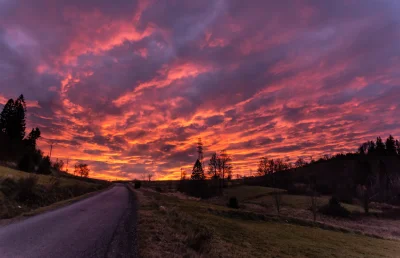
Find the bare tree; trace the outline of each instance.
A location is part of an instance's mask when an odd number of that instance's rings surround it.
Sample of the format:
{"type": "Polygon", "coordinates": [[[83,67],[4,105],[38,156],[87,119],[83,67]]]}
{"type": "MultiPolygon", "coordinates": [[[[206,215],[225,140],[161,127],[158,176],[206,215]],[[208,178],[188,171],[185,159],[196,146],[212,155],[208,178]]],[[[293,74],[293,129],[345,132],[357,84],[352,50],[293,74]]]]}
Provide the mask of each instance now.
{"type": "Polygon", "coordinates": [[[217,153],[213,153],[211,157],[209,162],[208,173],[212,178],[218,178],[220,177],[218,169],[218,165],[219,165],[217,153]]]}
{"type": "Polygon", "coordinates": [[[74,175],[78,175],[82,177],[88,177],[89,175],[90,170],[87,164],[79,163],[74,166],[74,175]]]}
{"type": "Polygon", "coordinates": [[[270,170],[270,165],[268,161],[268,158],[266,157],[261,157],[259,163],[258,167],[257,172],[259,175],[265,175],[269,174],[270,170]]]}
{"type": "Polygon", "coordinates": [[[275,206],[277,210],[278,216],[280,213],[282,202],[282,192],[278,191],[275,191],[273,194],[273,195],[275,206]]]}
{"type": "Polygon", "coordinates": [[[149,183],[150,182],[153,176],[152,172],[151,174],[150,172],[147,176],[148,178],[149,183]]]}
{"type": "Polygon", "coordinates": [[[58,160],[57,158],[57,160],[54,164],[53,166],[56,170],[61,171],[63,169],[64,165],[64,164],[63,160],[58,160]]]}
{"type": "Polygon", "coordinates": [[[317,216],[318,208],[318,200],[317,195],[315,190],[313,190],[312,194],[310,196],[310,202],[311,206],[310,209],[313,215],[313,220],[315,224],[317,216]]]}
{"type": "Polygon", "coordinates": [[[295,163],[295,167],[298,168],[302,167],[308,164],[307,163],[304,159],[305,158],[299,157],[297,161],[295,163]]]}
{"type": "Polygon", "coordinates": [[[220,172],[220,175],[222,179],[222,187],[226,186],[225,185],[224,181],[226,177],[231,176],[232,172],[232,167],[231,163],[232,159],[231,159],[230,155],[227,154],[226,150],[223,150],[218,157],[218,168],[220,172]]]}

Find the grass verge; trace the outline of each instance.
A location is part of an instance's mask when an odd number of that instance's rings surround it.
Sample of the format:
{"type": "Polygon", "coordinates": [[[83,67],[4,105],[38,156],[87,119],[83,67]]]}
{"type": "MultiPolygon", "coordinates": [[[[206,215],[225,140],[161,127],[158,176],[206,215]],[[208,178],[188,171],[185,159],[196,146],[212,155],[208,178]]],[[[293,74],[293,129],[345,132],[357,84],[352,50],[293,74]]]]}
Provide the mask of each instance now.
{"type": "Polygon", "coordinates": [[[247,219],[240,216],[232,217],[225,215],[235,211],[228,208],[204,202],[189,200],[184,200],[151,191],[140,189],[137,193],[140,205],[138,230],[139,236],[139,253],[141,257],[396,257],[400,252],[400,246],[398,241],[378,239],[366,236],[329,230],[313,227],[293,224],[282,221],[247,219]]]}
{"type": "Polygon", "coordinates": [[[109,186],[108,182],[98,183],[87,182],[76,179],[60,177],[56,177],[48,175],[38,175],[15,170],[3,167],[0,167],[0,219],[9,219],[24,214],[35,214],[35,212],[42,210],[46,210],[49,205],[63,201],[76,198],[95,191],[101,190],[109,186]]]}

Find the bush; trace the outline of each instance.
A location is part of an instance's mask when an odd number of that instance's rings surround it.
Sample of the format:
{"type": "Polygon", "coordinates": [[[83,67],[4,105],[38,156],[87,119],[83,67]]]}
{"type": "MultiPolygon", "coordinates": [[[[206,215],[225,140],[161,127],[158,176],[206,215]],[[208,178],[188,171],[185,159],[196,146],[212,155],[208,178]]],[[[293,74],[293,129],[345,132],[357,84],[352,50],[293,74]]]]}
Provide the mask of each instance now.
{"type": "Polygon", "coordinates": [[[11,178],[7,177],[3,177],[5,178],[0,178],[0,192],[1,192],[7,197],[12,197],[12,195],[16,193],[18,187],[16,181],[11,178]]]}
{"type": "Polygon", "coordinates": [[[220,188],[219,181],[213,181],[215,180],[210,181],[206,180],[182,180],[178,183],[177,187],[177,191],[184,193],[191,196],[200,198],[204,198],[204,199],[213,197],[220,194],[221,190],[220,188]]]}
{"type": "Polygon", "coordinates": [[[311,192],[310,187],[306,184],[299,183],[295,183],[288,186],[288,190],[287,188],[289,194],[298,195],[305,195],[310,193],[311,192]]]}
{"type": "Polygon", "coordinates": [[[36,176],[28,176],[30,177],[21,178],[17,181],[18,191],[18,193],[16,197],[17,201],[24,202],[29,202],[34,200],[36,196],[34,191],[38,181],[38,177],[36,176]]]}
{"type": "Polygon", "coordinates": [[[238,201],[236,197],[231,197],[229,200],[228,207],[236,209],[240,208],[239,207],[238,201]]]}
{"type": "Polygon", "coordinates": [[[52,173],[51,170],[51,165],[50,158],[47,156],[43,158],[40,164],[38,169],[38,173],[48,175],[52,173]]]}
{"type": "Polygon", "coordinates": [[[134,182],[134,187],[135,189],[139,189],[141,186],[141,181],[138,181],[138,180],[134,182]]]}
{"type": "Polygon", "coordinates": [[[30,154],[28,153],[26,153],[20,160],[18,163],[18,169],[22,171],[28,172],[32,172],[34,168],[34,166],[32,158],[30,154]]]}
{"type": "Polygon", "coordinates": [[[329,201],[329,203],[320,209],[320,213],[321,212],[326,215],[337,217],[341,217],[345,218],[350,217],[350,212],[340,204],[339,200],[335,197],[332,197],[329,201]]]}
{"type": "Polygon", "coordinates": [[[160,193],[164,191],[160,188],[162,187],[157,186],[155,189],[156,191],[160,193]]]}

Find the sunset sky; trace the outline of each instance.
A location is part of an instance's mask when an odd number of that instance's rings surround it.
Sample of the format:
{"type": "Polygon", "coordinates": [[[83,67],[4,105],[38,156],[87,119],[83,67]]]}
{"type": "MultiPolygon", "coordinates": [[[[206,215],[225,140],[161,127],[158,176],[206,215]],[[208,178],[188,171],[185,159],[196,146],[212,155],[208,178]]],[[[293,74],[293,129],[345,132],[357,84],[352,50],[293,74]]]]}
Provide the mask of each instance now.
{"type": "Polygon", "coordinates": [[[0,108],[10,98],[15,98],[23,92],[28,103],[28,130],[35,126],[41,129],[43,138],[38,145],[47,155],[50,141],[55,142],[52,159],[69,159],[69,169],[78,161],[89,163],[93,177],[112,179],[127,179],[140,178],[151,171],[158,179],[179,178],[181,166],[189,173],[196,159],[196,141],[200,136],[204,143],[206,164],[211,152],[225,149],[233,156],[234,174],[248,174],[251,169],[256,170],[258,159],[262,156],[296,159],[300,156],[317,158],[322,155],[355,150],[360,143],[378,136],[386,137],[391,133],[397,138],[400,134],[400,0],[281,0],[277,1],[255,0],[203,0],[199,1],[155,0],[0,0],[0,108]]]}

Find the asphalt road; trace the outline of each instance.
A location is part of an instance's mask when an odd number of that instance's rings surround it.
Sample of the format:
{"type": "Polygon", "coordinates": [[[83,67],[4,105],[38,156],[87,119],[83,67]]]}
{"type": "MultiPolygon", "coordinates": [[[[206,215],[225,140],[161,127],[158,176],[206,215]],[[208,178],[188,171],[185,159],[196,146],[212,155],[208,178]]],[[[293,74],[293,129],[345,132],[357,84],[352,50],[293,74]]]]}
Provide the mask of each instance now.
{"type": "Polygon", "coordinates": [[[136,204],[132,194],[124,185],[117,185],[112,188],[101,193],[68,206],[23,220],[19,222],[0,227],[0,257],[14,257],[33,258],[38,257],[42,258],[49,257],[61,258],[68,257],[74,258],[85,257],[137,257],[136,242],[136,204]]]}

